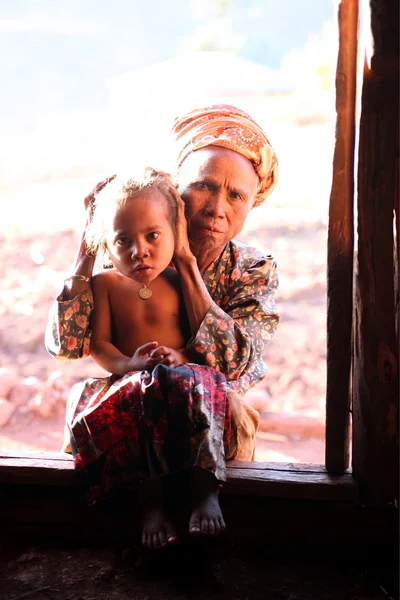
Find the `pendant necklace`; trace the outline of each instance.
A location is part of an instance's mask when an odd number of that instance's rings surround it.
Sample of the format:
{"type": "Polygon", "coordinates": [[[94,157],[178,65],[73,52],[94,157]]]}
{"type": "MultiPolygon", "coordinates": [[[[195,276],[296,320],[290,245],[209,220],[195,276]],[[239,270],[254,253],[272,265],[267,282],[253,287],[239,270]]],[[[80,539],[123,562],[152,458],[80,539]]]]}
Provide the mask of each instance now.
{"type": "Polygon", "coordinates": [[[139,297],[144,300],[146,300],[152,297],[152,292],[149,287],[145,284],[143,284],[143,286],[138,292],[139,297]]]}

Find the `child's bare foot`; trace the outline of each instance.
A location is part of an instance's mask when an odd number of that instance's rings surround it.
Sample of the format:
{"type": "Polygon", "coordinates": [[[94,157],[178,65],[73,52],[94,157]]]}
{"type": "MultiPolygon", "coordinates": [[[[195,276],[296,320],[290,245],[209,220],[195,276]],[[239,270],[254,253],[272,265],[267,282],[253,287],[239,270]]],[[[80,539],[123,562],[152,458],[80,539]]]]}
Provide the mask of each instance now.
{"type": "Polygon", "coordinates": [[[142,543],[145,548],[153,550],[167,547],[168,545],[172,545],[178,543],[178,537],[175,529],[169,518],[167,513],[163,505],[162,488],[159,480],[152,480],[142,485],[140,498],[142,513],[142,543]]]}
{"type": "Polygon", "coordinates": [[[178,537],[173,524],[169,521],[167,513],[162,506],[158,507],[153,506],[153,508],[148,510],[144,510],[142,514],[142,543],[144,547],[151,550],[163,548],[178,543],[178,537]]]}
{"type": "Polygon", "coordinates": [[[192,494],[192,513],[189,523],[189,532],[193,535],[215,536],[221,533],[225,530],[225,523],[219,503],[218,492],[218,482],[213,474],[200,468],[194,467],[191,474],[192,494]]]}

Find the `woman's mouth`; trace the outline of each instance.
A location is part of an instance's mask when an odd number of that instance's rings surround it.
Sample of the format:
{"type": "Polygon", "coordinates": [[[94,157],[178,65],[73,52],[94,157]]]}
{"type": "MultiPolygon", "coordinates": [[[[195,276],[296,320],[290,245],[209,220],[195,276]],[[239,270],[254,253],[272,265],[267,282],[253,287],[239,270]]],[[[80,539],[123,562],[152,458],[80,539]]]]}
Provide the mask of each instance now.
{"type": "Polygon", "coordinates": [[[216,228],[210,227],[200,227],[199,229],[203,234],[208,235],[216,235],[223,234],[224,232],[216,228]]]}

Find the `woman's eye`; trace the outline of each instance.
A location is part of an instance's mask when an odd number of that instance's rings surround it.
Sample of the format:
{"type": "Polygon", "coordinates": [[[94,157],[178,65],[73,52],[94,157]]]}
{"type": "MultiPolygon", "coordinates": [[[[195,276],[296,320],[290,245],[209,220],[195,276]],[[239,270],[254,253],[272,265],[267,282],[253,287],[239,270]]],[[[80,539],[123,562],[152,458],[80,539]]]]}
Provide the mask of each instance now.
{"type": "Polygon", "coordinates": [[[159,237],[159,233],[155,232],[150,232],[147,236],[147,238],[149,241],[153,241],[157,239],[159,237]]]}
{"type": "Polygon", "coordinates": [[[242,196],[239,193],[235,192],[231,192],[230,197],[234,200],[243,200],[242,196]]]}

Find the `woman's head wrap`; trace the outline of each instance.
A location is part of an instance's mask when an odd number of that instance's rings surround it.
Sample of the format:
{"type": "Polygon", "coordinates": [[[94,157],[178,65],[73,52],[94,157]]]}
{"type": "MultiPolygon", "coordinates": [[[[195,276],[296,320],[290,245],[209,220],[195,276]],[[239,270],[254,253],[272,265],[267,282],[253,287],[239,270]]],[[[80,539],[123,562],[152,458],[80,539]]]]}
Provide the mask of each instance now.
{"type": "Polygon", "coordinates": [[[178,169],[190,153],[210,145],[224,147],[239,153],[248,159],[252,164],[260,180],[259,188],[254,206],[260,205],[274,189],[278,178],[278,162],[274,151],[269,141],[260,126],[244,111],[235,107],[221,104],[194,110],[176,119],[171,132],[178,147],[177,156],[177,163],[178,169]]]}

